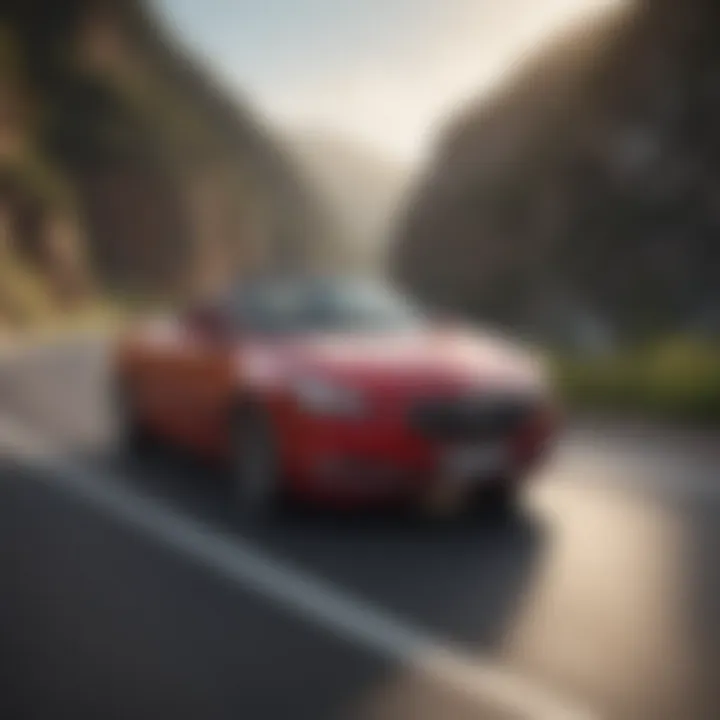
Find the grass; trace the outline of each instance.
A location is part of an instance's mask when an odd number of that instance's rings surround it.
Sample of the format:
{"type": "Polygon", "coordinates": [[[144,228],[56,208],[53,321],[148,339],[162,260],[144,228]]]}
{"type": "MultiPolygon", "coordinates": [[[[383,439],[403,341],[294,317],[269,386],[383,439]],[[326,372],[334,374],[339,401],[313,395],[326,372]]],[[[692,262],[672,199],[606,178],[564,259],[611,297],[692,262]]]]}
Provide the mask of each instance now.
{"type": "Polygon", "coordinates": [[[0,258],[0,313],[4,321],[8,326],[20,328],[36,326],[50,316],[53,311],[53,302],[44,282],[37,273],[23,263],[16,260],[10,252],[4,252],[0,258]]]}
{"type": "Polygon", "coordinates": [[[40,336],[54,336],[69,332],[111,329],[120,325],[129,313],[122,305],[111,301],[93,298],[71,310],[61,307],[48,289],[46,280],[30,267],[14,258],[11,252],[0,255],[0,344],[12,344],[40,336]]]}
{"type": "Polygon", "coordinates": [[[41,322],[33,326],[20,329],[4,324],[0,317],[0,358],[20,352],[25,348],[37,344],[51,344],[67,342],[82,337],[111,337],[122,328],[127,320],[127,316],[122,309],[102,303],[93,304],[69,313],[60,313],[47,317],[41,322]]]}
{"type": "Polygon", "coordinates": [[[670,338],[601,358],[585,358],[569,356],[555,357],[554,368],[558,386],[570,408],[646,415],[665,419],[720,424],[720,344],[685,338],[670,338]]]}

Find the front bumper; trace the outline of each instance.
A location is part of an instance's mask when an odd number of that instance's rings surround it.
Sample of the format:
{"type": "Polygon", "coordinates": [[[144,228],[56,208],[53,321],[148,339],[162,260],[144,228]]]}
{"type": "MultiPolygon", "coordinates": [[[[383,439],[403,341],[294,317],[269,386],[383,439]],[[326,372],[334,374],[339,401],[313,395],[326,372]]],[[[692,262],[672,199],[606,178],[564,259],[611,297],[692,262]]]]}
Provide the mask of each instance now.
{"type": "MultiPolygon", "coordinates": [[[[381,501],[419,495],[440,484],[452,482],[442,470],[442,460],[451,443],[425,437],[396,419],[376,422],[331,419],[306,416],[294,413],[282,433],[284,462],[292,490],[302,494],[345,502],[381,501]]],[[[502,475],[515,481],[530,472],[534,466],[548,451],[557,432],[558,420],[555,411],[543,408],[534,413],[518,428],[500,440],[506,448],[506,462],[502,475]]],[[[481,443],[484,438],[478,437],[475,442],[481,443]]]]}

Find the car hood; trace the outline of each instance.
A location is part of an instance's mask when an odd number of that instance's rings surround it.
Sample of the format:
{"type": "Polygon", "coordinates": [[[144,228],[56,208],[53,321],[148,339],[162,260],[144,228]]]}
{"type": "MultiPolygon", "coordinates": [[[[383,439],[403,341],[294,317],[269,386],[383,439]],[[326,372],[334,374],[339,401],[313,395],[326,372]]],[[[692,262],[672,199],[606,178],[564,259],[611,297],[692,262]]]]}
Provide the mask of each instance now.
{"type": "Polygon", "coordinates": [[[536,360],[506,340],[487,334],[463,331],[429,331],[419,333],[388,335],[318,336],[287,340],[254,343],[250,353],[255,361],[273,368],[275,373],[288,377],[317,376],[357,387],[368,387],[387,392],[416,388],[526,387],[539,385],[540,370],[536,360]]]}

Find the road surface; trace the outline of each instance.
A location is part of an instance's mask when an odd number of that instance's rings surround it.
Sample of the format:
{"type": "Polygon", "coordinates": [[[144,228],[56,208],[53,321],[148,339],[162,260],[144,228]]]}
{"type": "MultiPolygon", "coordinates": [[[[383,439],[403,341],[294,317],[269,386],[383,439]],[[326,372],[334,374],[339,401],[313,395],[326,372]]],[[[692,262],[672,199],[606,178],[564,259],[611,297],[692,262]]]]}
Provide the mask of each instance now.
{"type": "Polygon", "coordinates": [[[384,514],[342,516],[298,509],[266,528],[244,528],[234,515],[221,472],[169,451],[142,462],[123,456],[115,447],[105,391],[107,365],[101,344],[79,340],[17,353],[0,361],[0,718],[229,718],[389,718],[569,718],[714,719],[720,715],[720,444],[712,433],[628,426],[571,426],[555,458],[536,481],[521,512],[505,523],[467,522],[438,526],[384,514]]]}

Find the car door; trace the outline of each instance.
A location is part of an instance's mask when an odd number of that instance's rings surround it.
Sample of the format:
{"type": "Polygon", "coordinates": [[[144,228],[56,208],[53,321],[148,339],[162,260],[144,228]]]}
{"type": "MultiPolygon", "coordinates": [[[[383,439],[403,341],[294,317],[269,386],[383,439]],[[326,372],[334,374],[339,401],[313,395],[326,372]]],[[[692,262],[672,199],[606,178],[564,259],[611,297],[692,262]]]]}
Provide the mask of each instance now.
{"type": "Polygon", "coordinates": [[[178,418],[182,418],[180,400],[177,390],[181,384],[176,375],[184,341],[184,332],[178,318],[170,316],[162,316],[150,320],[143,325],[133,340],[129,377],[131,378],[132,400],[135,409],[159,436],[175,437],[178,433],[178,418]]]}

